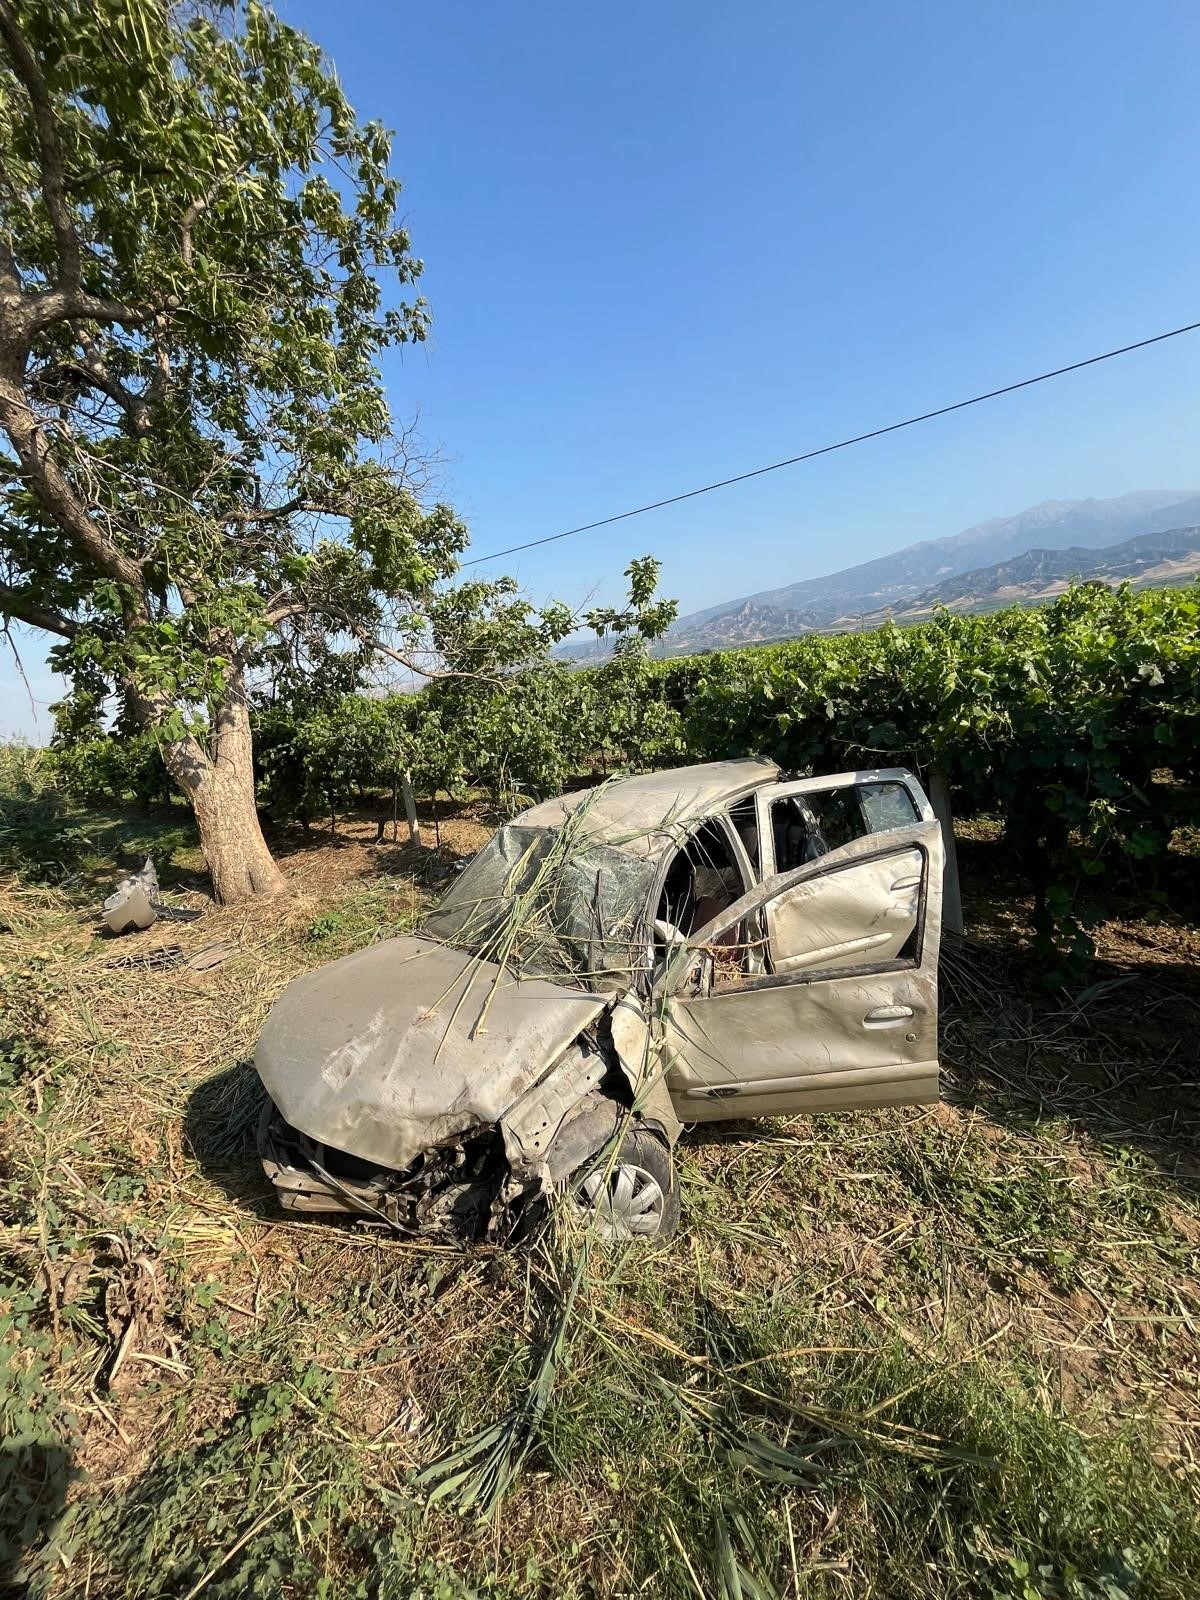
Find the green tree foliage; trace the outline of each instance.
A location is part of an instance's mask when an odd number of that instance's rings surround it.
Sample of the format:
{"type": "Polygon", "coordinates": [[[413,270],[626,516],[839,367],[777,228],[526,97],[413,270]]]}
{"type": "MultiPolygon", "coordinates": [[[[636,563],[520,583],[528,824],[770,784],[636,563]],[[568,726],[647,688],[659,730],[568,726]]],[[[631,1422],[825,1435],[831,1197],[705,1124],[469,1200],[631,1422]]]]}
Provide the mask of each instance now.
{"type": "Polygon", "coordinates": [[[380,650],[409,672],[506,670],[544,651],[570,624],[562,607],[535,614],[505,582],[444,590],[467,536],[448,507],[423,505],[409,442],[395,437],[376,363],[385,347],[425,339],[429,311],[413,289],[422,268],[395,213],[401,186],[389,170],[390,136],[377,124],[359,122],[317,45],[254,0],[165,5],[159,0],[0,0],[0,424],[12,453],[0,459],[0,613],[58,636],[53,662],[71,678],[79,707],[63,723],[86,726],[112,691],[159,744],[170,773],[193,802],[217,894],[226,900],[279,887],[253,808],[249,698],[254,673],[342,669],[345,688],[380,650]]]}
{"type": "Polygon", "coordinates": [[[1131,593],[1083,585],[1046,608],[1012,610],[986,617],[943,614],[925,626],[835,637],[662,664],[658,693],[680,715],[683,745],[697,759],[761,749],[791,769],[819,771],[892,764],[942,768],[961,813],[989,812],[1003,817],[1009,843],[1032,883],[1041,946],[1086,954],[1084,880],[1102,875],[1117,861],[1153,856],[1165,849],[1167,832],[1149,780],[1156,767],[1194,779],[1200,730],[1200,590],[1131,593]]]}
{"type": "MultiPolygon", "coordinates": [[[[624,766],[680,757],[677,738],[659,747],[650,734],[664,714],[646,690],[653,667],[647,648],[673,621],[677,604],[657,598],[658,561],[643,556],[625,570],[630,590],[625,607],[592,610],[585,625],[617,642],[613,662],[594,672],[578,673],[546,654],[521,670],[481,675],[464,669],[473,649],[495,660],[504,653],[504,639],[483,637],[496,628],[494,613],[476,609],[464,585],[452,598],[465,609],[456,633],[463,671],[445,673],[421,693],[374,698],[337,693],[338,675],[300,680],[294,693],[273,695],[255,716],[256,744],[264,798],[277,818],[333,818],[355,797],[369,791],[394,791],[406,774],[422,794],[456,793],[481,784],[504,810],[516,810],[531,798],[560,792],[591,766],[615,759],[624,766]]],[[[555,626],[565,629],[574,620],[564,612],[555,626]]],[[[448,638],[443,646],[452,662],[454,646],[448,638]]]]}
{"type": "Polygon", "coordinates": [[[503,685],[446,679],[420,694],[370,702],[354,696],[313,713],[264,711],[259,722],[265,791],[281,815],[328,815],[362,792],[390,789],[394,765],[404,764],[423,793],[483,786],[507,810],[603,773],[764,753],[796,773],[894,765],[943,771],[959,815],[992,814],[1003,820],[1009,845],[1034,889],[1038,936],[1047,954],[1086,955],[1089,885],[1119,867],[1162,856],[1171,830],[1156,769],[1190,783],[1200,776],[1200,590],[1115,593],[1083,585],[1045,609],[1016,609],[985,617],[943,614],[928,624],[662,661],[629,646],[602,667],[577,672],[552,661],[503,685]]]}

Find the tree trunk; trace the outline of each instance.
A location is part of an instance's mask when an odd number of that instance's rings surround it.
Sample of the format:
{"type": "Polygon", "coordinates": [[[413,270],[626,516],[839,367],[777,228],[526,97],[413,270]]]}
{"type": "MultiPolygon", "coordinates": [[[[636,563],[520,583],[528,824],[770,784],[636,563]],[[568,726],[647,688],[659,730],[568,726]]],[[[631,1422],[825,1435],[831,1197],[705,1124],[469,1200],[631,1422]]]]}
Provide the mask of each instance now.
{"type": "Polygon", "coordinates": [[[217,902],[228,905],[253,897],[280,894],[286,889],[285,879],[272,857],[262,833],[255,802],[252,780],[247,786],[240,773],[214,766],[191,798],[202,845],[217,902]]]}
{"type": "Polygon", "coordinates": [[[163,745],[163,756],[169,772],[186,794],[194,810],[204,856],[208,866],[216,900],[227,905],[255,897],[283,893],[287,885],[263,837],[256,806],[253,769],[253,750],[248,708],[241,683],[233,683],[227,703],[219,709],[215,717],[211,758],[194,739],[163,745]]]}

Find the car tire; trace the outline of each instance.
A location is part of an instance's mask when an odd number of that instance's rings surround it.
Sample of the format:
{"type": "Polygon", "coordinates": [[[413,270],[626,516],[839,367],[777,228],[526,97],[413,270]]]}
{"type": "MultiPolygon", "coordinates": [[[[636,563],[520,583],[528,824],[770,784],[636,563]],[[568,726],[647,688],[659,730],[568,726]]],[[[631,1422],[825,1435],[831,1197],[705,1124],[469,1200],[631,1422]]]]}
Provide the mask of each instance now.
{"type": "Polygon", "coordinates": [[[672,1156],[664,1142],[654,1134],[641,1129],[627,1133],[614,1157],[611,1151],[601,1154],[571,1179],[573,1197],[598,1237],[608,1242],[630,1241],[664,1242],[676,1232],[680,1219],[680,1194],[672,1156]]]}

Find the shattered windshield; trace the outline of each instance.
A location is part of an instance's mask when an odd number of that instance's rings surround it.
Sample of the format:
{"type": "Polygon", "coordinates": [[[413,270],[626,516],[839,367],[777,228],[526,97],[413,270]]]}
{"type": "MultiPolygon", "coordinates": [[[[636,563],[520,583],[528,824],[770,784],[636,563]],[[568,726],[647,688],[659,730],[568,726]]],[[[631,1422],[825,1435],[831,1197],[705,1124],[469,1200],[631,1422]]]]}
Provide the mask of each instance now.
{"type": "Polygon", "coordinates": [[[594,991],[627,988],[641,963],[640,924],[656,870],[654,859],[642,860],[586,835],[570,820],[555,830],[508,823],[473,859],[425,924],[424,933],[529,977],[548,978],[594,991]]]}

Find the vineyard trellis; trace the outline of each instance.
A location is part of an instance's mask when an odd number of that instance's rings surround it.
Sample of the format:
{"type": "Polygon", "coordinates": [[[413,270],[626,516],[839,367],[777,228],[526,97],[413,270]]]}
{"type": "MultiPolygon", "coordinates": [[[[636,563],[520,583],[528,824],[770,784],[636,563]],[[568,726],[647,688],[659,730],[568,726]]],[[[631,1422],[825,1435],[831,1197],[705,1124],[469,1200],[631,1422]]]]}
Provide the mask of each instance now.
{"type": "MultiPolygon", "coordinates": [[[[392,794],[405,771],[424,795],[484,789],[503,812],[607,773],[760,753],[801,772],[890,764],[942,770],[958,815],[995,814],[1034,894],[1036,935],[1043,946],[1069,956],[1087,953],[1087,884],[1119,866],[1152,875],[1169,842],[1174,786],[1200,777],[1200,589],[1117,591],[1083,583],[1043,608],[1013,608],[984,616],[941,613],[928,623],[659,661],[632,652],[591,670],[550,663],[503,682],[447,680],[416,694],[373,699],[354,694],[300,715],[276,708],[259,711],[256,732],[260,799],[276,819],[327,820],[368,794],[392,794]]],[[[85,797],[125,789],[142,797],[151,771],[142,741],[93,740],[65,747],[58,758],[64,781],[85,797]]]]}

